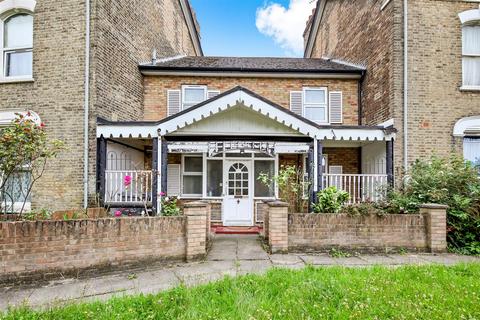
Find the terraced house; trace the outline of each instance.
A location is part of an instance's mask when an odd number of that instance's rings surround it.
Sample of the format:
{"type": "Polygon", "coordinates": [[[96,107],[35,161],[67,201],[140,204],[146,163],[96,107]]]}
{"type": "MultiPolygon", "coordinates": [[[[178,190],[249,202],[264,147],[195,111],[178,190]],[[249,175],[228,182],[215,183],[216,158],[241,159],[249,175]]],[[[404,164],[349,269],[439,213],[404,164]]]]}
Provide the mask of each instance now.
{"type": "Polygon", "coordinates": [[[53,210],[86,206],[96,201],[112,209],[125,208],[137,213],[145,211],[158,214],[162,195],[178,196],[182,203],[200,199],[211,202],[211,221],[231,226],[251,226],[263,221],[262,201],[279,197],[278,185],[266,185],[259,180],[260,174],[275,175],[283,165],[295,165],[312,184],[304,197],[314,202],[316,192],[328,186],[336,186],[350,192],[350,202],[377,200],[382,196],[380,187],[393,182],[393,145],[395,130],[390,122],[363,125],[361,113],[365,108],[361,94],[366,68],[335,59],[203,57],[199,39],[199,27],[188,1],[145,1],[132,7],[127,3],[96,0],[89,3],[63,3],[61,7],[55,5],[56,1],[4,0],[0,4],[4,39],[1,92],[2,120],[7,125],[17,111],[27,112],[46,122],[52,136],[67,142],[68,150],[48,168],[48,172],[32,194],[31,203],[33,207],[47,206],[53,210]],[[18,43],[7,44],[14,37],[18,43]]]}
{"type": "Polygon", "coordinates": [[[395,153],[395,174],[401,173],[416,159],[430,156],[434,154],[443,156],[455,151],[476,164],[480,164],[480,37],[480,14],[479,1],[469,0],[320,0],[305,30],[305,57],[339,59],[365,67],[365,75],[360,88],[361,101],[360,122],[364,125],[392,124],[398,131],[394,145],[395,153]]]}
{"type": "Polygon", "coordinates": [[[323,59],[204,57],[181,56],[157,60],[138,66],[144,77],[144,121],[110,121],[99,118],[97,128],[98,145],[99,191],[107,205],[114,207],[151,205],[155,212],[159,207],[158,193],[181,197],[182,202],[201,199],[212,202],[211,220],[227,226],[251,226],[262,222],[262,201],[278,198],[278,186],[264,184],[258,178],[263,173],[273,176],[281,166],[290,164],[302,169],[313,185],[309,197],[312,202],[317,191],[332,184],[350,192],[352,201],[377,200],[381,195],[378,187],[392,181],[392,143],[394,128],[385,125],[371,126],[359,126],[359,85],[364,73],[364,69],[337,61],[323,59]],[[122,187],[125,176],[133,177],[134,186],[122,187]],[[119,145],[123,146],[122,157],[115,151],[119,145]]]}
{"type": "MultiPolygon", "coordinates": [[[[50,137],[60,139],[66,143],[67,150],[50,163],[45,174],[36,186],[29,202],[32,207],[58,210],[81,207],[96,199],[95,151],[96,145],[96,117],[100,116],[112,120],[142,120],[144,115],[143,77],[138,68],[139,61],[150,61],[153,51],[160,57],[187,54],[191,56],[203,55],[199,40],[199,28],[188,1],[180,0],[111,1],[103,0],[78,1],[71,0],[0,0],[0,126],[9,124],[17,112],[31,112],[38,122],[44,121],[50,137]]],[[[11,185],[9,191],[19,203],[24,200],[18,187],[28,179],[28,173],[19,173],[11,185]]]]}

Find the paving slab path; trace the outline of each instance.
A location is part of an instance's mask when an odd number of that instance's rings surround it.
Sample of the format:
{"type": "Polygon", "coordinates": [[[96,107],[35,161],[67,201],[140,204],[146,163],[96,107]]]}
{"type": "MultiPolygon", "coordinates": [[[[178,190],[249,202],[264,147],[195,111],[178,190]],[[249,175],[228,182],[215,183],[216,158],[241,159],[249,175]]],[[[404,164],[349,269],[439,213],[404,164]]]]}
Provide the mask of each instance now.
{"type": "Polygon", "coordinates": [[[391,266],[413,264],[427,264],[436,263],[448,265],[464,262],[475,262],[480,263],[480,258],[450,254],[433,255],[429,254],[407,254],[363,255],[351,257],[334,258],[326,254],[269,254],[264,250],[260,237],[253,235],[217,235],[205,260],[200,262],[178,264],[167,266],[147,266],[141,269],[118,271],[96,277],[60,279],[37,285],[5,287],[0,287],[0,310],[5,310],[10,306],[16,306],[27,304],[35,308],[42,308],[72,302],[96,300],[105,300],[115,296],[154,293],[172,288],[182,284],[191,286],[221,279],[226,276],[236,276],[250,273],[261,274],[273,267],[281,267],[299,269],[307,265],[320,266],[340,266],[361,267],[375,265],[386,265],[391,266]]]}

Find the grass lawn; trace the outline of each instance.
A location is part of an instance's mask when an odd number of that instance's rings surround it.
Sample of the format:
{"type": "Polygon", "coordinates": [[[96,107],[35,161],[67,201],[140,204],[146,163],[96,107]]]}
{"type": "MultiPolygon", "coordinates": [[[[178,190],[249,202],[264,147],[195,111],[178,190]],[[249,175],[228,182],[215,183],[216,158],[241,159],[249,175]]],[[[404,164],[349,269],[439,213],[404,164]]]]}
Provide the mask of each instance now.
{"type": "Polygon", "coordinates": [[[155,295],[124,297],[115,298],[105,303],[99,302],[73,305],[40,312],[23,309],[12,310],[2,317],[6,319],[203,319],[414,319],[480,319],[480,264],[466,264],[452,267],[436,266],[415,266],[392,269],[382,267],[366,268],[344,268],[340,267],[318,268],[308,267],[298,272],[284,269],[274,269],[264,276],[251,275],[235,278],[226,278],[218,282],[191,288],[181,287],[155,295]]]}

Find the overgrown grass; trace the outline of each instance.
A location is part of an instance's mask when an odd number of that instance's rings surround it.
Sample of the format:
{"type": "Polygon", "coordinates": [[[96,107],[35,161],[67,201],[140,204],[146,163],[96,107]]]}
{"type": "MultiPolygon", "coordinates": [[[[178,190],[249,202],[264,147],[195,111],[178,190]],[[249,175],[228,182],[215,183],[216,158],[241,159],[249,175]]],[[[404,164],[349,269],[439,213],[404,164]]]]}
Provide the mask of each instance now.
{"type": "Polygon", "coordinates": [[[12,310],[7,314],[3,315],[3,319],[201,319],[457,319],[480,319],[480,264],[466,264],[452,267],[438,266],[411,266],[392,269],[382,267],[366,268],[344,268],[340,267],[322,268],[308,267],[304,270],[296,271],[277,269],[272,270],[265,276],[250,275],[236,278],[227,278],[221,281],[193,288],[179,287],[169,291],[153,295],[114,298],[105,303],[100,302],[79,304],[38,312],[27,309],[12,310]]]}

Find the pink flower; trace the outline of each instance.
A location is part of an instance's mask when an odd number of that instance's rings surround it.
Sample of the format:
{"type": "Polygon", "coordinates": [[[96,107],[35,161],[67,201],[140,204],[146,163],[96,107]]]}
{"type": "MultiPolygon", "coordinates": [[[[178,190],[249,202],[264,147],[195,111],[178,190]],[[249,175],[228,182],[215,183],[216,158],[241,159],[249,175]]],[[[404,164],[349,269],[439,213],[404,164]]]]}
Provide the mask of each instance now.
{"type": "Polygon", "coordinates": [[[160,196],[165,196],[166,194],[166,193],[162,191],[162,192],[159,193],[160,196]]]}
{"type": "Polygon", "coordinates": [[[116,211],[115,211],[114,215],[116,216],[114,217],[118,217],[122,216],[122,212],[118,210],[116,211]]]}
{"type": "Polygon", "coordinates": [[[132,177],[128,175],[124,177],[124,184],[125,186],[129,186],[130,185],[132,181],[132,177]]]}

